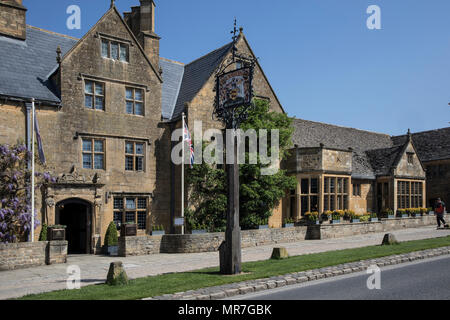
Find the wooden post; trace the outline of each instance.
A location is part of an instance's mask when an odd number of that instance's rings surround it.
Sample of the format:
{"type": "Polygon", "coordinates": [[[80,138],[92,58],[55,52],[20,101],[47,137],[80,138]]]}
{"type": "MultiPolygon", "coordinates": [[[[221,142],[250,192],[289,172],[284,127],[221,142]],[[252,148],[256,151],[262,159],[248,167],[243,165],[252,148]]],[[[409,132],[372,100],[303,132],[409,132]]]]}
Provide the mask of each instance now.
{"type": "Polygon", "coordinates": [[[241,274],[241,229],[239,223],[239,166],[237,162],[238,157],[237,150],[237,136],[233,134],[233,138],[234,160],[232,164],[226,164],[228,193],[227,208],[227,227],[225,235],[225,240],[220,247],[220,270],[221,274],[233,275],[234,274],[241,274]]]}

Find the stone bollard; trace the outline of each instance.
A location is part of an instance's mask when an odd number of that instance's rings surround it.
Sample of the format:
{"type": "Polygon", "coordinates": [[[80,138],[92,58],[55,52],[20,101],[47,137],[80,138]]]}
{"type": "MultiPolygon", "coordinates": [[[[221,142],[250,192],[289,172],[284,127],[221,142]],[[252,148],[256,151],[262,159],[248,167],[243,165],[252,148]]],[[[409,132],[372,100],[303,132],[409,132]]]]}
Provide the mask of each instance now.
{"type": "Polygon", "coordinates": [[[383,239],[382,245],[394,245],[399,243],[396,238],[393,234],[386,234],[383,239]]]}
{"type": "Polygon", "coordinates": [[[111,263],[107,277],[106,284],[113,286],[120,285],[124,285],[128,284],[128,278],[123,266],[122,262],[118,261],[120,262],[115,262],[111,263]]]}
{"type": "Polygon", "coordinates": [[[279,260],[289,258],[289,255],[286,248],[282,247],[278,248],[274,248],[273,251],[271,258],[272,259],[279,260]]]}

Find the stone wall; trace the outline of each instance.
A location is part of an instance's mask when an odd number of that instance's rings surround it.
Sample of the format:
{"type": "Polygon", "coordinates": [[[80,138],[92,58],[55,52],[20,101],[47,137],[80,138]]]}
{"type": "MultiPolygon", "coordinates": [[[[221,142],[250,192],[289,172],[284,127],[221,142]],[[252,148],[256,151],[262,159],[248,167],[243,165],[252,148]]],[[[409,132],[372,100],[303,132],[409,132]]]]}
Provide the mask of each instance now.
{"type": "Polygon", "coordinates": [[[8,244],[0,243],[0,271],[20,269],[38,266],[63,263],[66,263],[67,259],[67,248],[68,244],[67,241],[40,241],[42,242],[26,243],[16,243],[8,244]]]}
{"type": "MultiPolygon", "coordinates": [[[[242,231],[242,248],[246,248],[281,243],[297,242],[308,240],[319,240],[345,237],[364,234],[399,230],[407,228],[415,228],[432,225],[436,223],[436,216],[424,216],[424,217],[400,219],[384,219],[378,222],[356,223],[345,223],[334,225],[326,223],[321,225],[301,226],[286,228],[254,230],[250,230],[242,231]]],[[[155,237],[149,236],[128,237],[119,239],[119,256],[137,256],[162,253],[187,253],[216,252],[221,244],[225,239],[225,233],[208,233],[206,234],[168,235],[155,237]]]]}

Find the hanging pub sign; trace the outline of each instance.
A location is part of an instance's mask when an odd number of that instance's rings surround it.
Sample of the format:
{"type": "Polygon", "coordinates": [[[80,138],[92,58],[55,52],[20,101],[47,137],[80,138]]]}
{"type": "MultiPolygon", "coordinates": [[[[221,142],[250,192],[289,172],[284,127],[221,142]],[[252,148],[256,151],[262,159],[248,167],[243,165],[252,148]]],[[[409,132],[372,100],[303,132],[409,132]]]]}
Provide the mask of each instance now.
{"type": "Polygon", "coordinates": [[[239,69],[222,74],[217,77],[217,103],[218,109],[230,109],[250,104],[252,97],[252,67],[244,67],[239,69]]]}

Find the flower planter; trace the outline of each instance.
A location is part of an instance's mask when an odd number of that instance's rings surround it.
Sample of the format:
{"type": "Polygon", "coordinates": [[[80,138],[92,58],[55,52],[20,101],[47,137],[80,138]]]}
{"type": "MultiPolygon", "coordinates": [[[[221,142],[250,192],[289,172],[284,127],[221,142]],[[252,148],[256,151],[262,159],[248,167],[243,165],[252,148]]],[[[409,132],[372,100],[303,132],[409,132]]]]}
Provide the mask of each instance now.
{"type": "Polygon", "coordinates": [[[377,222],[380,220],[377,218],[370,218],[369,221],[372,222],[377,222]]]}
{"type": "Polygon", "coordinates": [[[118,256],[118,246],[108,246],[107,249],[108,255],[111,256],[118,256]]]}
{"type": "Polygon", "coordinates": [[[165,231],[163,230],[159,230],[157,231],[152,231],[152,236],[161,236],[165,235],[165,231]]]}
{"type": "Polygon", "coordinates": [[[388,215],[388,219],[395,219],[395,215],[388,215]]]}
{"type": "Polygon", "coordinates": [[[47,229],[48,236],[48,240],[51,241],[60,241],[65,240],[66,231],[65,228],[61,228],[49,227],[47,229]]]}
{"type": "Polygon", "coordinates": [[[282,226],[285,228],[289,228],[294,227],[294,223],[287,223],[282,226]]]}
{"type": "Polygon", "coordinates": [[[308,224],[311,225],[320,225],[320,221],[318,220],[314,221],[308,221],[308,224]]]}
{"type": "Polygon", "coordinates": [[[208,232],[205,230],[192,230],[192,234],[205,234],[208,232]]]}
{"type": "Polygon", "coordinates": [[[135,224],[123,224],[121,227],[120,233],[121,237],[136,236],[137,234],[137,225],[135,224]]]}
{"type": "Polygon", "coordinates": [[[359,223],[360,221],[360,219],[351,219],[350,222],[353,223],[359,223]]]}
{"type": "Polygon", "coordinates": [[[330,220],[330,224],[340,224],[341,222],[341,220],[330,220]]]}
{"type": "Polygon", "coordinates": [[[433,216],[435,215],[435,212],[434,211],[430,211],[428,214],[428,215],[433,216]]]}
{"type": "Polygon", "coordinates": [[[401,217],[402,219],[409,218],[409,215],[407,214],[402,214],[401,217]]]}
{"type": "Polygon", "coordinates": [[[260,225],[259,224],[258,229],[269,229],[269,225],[260,225]]]}

